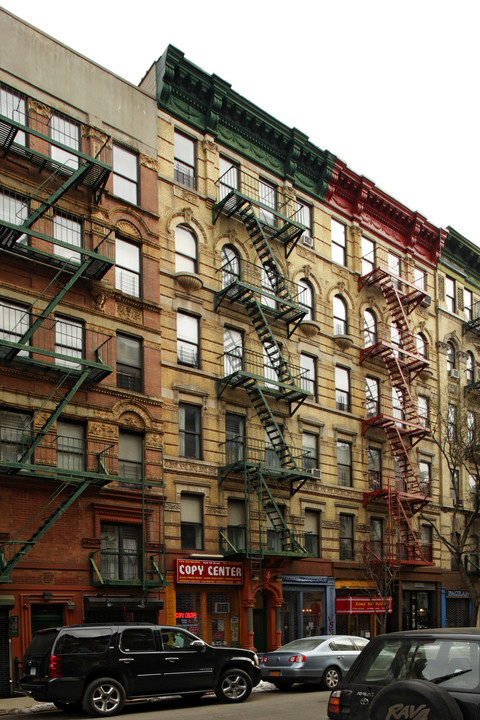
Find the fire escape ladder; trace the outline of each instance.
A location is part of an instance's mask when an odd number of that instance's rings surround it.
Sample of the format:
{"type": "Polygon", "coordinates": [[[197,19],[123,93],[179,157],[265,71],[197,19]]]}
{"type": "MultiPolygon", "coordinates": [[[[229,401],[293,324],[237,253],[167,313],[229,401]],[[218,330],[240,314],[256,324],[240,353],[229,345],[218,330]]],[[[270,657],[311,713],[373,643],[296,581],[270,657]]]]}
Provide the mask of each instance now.
{"type": "MultiPolygon", "coordinates": [[[[69,483],[64,483],[44,505],[29,522],[30,525],[38,522],[40,523],[30,536],[28,540],[15,539],[6,544],[3,551],[0,555],[0,561],[3,561],[0,570],[0,582],[10,582],[10,574],[12,570],[23,558],[27,553],[78,498],[90,484],[89,482],[84,482],[72,488],[67,496],[60,500],[61,493],[70,488],[69,483]],[[13,548],[13,554],[8,558],[8,548],[13,548]],[[45,512],[50,513],[43,517],[38,516],[45,512]],[[4,552],[7,547],[7,553],[4,552]]],[[[23,532],[23,528],[18,532],[23,532]]]]}
{"type": "Polygon", "coordinates": [[[412,463],[410,457],[408,450],[404,441],[404,437],[396,425],[386,425],[385,429],[393,455],[397,463],[400,472],[402,476],[403,488],[397,488],[409,493],[416,494],[421,493],[419,480],[412,463]]]}
{"type": "Polygon", "coordinates": [[[391,492],[389,500],[390,506],[390,513],[396,525],[396,547],[392,549],[391,559],[392,563],[396,562],[417,565],[425,565],[432,564],[426,560],[422,551],[421,545],[416,534],[412,528],[406,508],[399,492],[391,492]]]}

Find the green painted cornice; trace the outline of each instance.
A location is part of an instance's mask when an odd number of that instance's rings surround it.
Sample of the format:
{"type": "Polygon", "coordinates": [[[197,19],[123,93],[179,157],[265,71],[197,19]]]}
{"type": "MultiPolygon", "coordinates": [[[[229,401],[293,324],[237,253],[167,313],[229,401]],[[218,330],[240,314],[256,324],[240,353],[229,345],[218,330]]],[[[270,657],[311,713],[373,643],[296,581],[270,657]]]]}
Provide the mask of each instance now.
{"type": "Polygon", "coordinates": [[[464,237],[449,225],[447,228],[447,235],[442,253],[440,263],[443,260],[451,263],[459,269],[474,284],[480,285],[480,248],[464,237]]]}
{"type": "Polygon", "coordinates": [[[289,128],[231,89],[231,85],[216,75],[209,75],[186,59],[183,52],[170,45],[156,64],[157,101],[160,108],[202,134],[208,134],[221,144],[283,180],[289,180],[297,188],[322,201],[326,195],[336,160],[334,155],[315,146],[306,135],[296,128],[289,128]]]}

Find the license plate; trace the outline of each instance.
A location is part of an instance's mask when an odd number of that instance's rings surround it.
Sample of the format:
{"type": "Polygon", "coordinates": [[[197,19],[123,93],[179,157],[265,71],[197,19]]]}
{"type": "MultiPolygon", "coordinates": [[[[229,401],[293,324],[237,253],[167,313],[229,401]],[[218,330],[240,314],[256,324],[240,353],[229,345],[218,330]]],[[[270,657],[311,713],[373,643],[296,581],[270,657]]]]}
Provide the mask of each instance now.
{"type": "Polygon", "coordinates": [[[271,677],[279,677],[280,675],[280,671],[271,671],[270,674],[271,677]]]}
{"type": "Polygon", "coordinates": [[[30,670],[30,674],[31,676],[35,676],[36,674],[36,669],[35,667],[31,667],[30,670]]]}

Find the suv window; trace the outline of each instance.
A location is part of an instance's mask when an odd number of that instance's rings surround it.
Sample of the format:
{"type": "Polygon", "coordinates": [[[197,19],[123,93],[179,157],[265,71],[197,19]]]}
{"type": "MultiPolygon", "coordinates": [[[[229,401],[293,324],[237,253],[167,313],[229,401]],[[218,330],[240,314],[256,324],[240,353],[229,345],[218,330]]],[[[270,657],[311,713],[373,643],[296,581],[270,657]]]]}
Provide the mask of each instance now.
{"type": "Polygon", "coordinates": [[[189,649],[191,642],[197,640],[196,636],[189,635],[179,630],[177,631],[162,631],[162,641],[164,650],[176,649],[175,650],[189,649]]]}
{"type": "Polygon", "coordinates": [[[155,641],[153,633],[151,629],[143,628],[137,628],[135,629],[128,629],[122,632],[120,643],[120,649],[125,652],[133,653],[138,652],[153,652],[156,650],[155,645],[155,641]]]}
{"type": "Polygon", "coordinates": [[[27,649],[27,654],[31,656],[42,656],[50,653],[51,649],[52,648],[59,631],[56,629],[50,629],[46,630],[41,630],[34,636],[27,649]]]}
{"type": "Polygon", "coordinates": [[[94,629],[79,629],[65,632],[59,639],[55,647],[55,654],[79,654],[102,653],[106,651],[110,641],[111,633],[109,629],[102,630],[94,629]]]}

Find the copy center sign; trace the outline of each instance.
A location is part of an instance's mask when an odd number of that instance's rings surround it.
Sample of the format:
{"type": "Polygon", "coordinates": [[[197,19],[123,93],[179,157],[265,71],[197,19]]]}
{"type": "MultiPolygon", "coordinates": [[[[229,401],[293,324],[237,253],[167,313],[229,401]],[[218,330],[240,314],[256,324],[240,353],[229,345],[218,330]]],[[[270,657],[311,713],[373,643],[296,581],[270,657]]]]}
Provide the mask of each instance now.
{"type": "Polygon", "coordinates": [[[191,583],[202,584],[220,584],[239,585],[243,584],[243,563],[235,562],[187,559],[183,560],[176,559],[176,583],[183,584],[191,583]]]}

